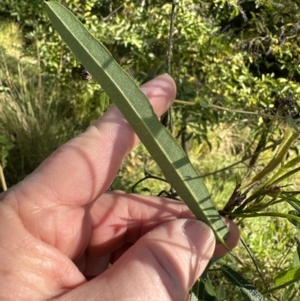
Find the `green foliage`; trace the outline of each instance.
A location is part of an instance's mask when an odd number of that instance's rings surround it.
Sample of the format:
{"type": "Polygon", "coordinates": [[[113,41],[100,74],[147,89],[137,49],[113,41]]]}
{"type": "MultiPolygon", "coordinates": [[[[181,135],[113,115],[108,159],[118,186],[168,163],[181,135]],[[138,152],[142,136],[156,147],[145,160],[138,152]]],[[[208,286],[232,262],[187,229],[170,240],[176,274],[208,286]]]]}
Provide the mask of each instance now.
{"type": "Polygon", "coordinates": [[[250,301],[266,301],[268,300],[262,296],[256,289],[256,288],[245,279],[238,273],[235,271],[230,267],[226,265],[223,265],[221,270],[225,277],[239,289],[245,300],[250,301]]]}
{"type": "MultiPolygon", "coordinates": [[[[300,90],[298,85],[299,73],[297,61],[298,57],[299,41],[296,34],[298,18],[296,13],[298,7],[296,2],[292,1],[281,3],[277,1],[230,1],[210,0],[205,2],[194,0],[182,0],[177,3],[172,64],[172,73],[178,84],[178,99],[198,102],[205,99],[211,103],[217,103],[237,109],[257,110],[259,105],[268,106],[275,98],[291,95],[295,98],[299,97],[300,90]]],[[[168,46],[169,16],[171,4],[164,1],[132,1],[128,2],[116,1],[73,1],[67,0],[62,2],[77,16],[93,34],[105,44],[122,66],[130,66],[129,71],[138,82],[143,82],[166,70],[166,55],[168,46]]],[[[78,78],[79,65],[68,49],[55,32],[42,10],[42,1],[33,1],[29,4],[25,1],[18,1],[14,5],[6,0],[0,10],[0,14],[14,18],[23,26],[27,54],[35,54],[37,42],[43,70],[51,73],[67,87],[71,78],[78,78]]],[[[207,109],[204,114],[194,114],[201,111],[200,106],[184,108],[175,108],[183,116],[194,116],[193,122],[200,135],[190,136],[200,141],[206,141],[207,123],[220,122],[220,118],[227,120],[239,120],[239,116],[235,114],[217,114],[207,109]]],[[[257,121],[248,117],[248,126],[257,127],[257,121]]],[[[75,86],[76,91],[81,88],[75,86]]],[[[92,89],[90,93],[97,93],[92,89]]]]}
{"type": "Polygon", "coordinates": [[[5,166],[6,168],[7,162],[7,158],[11,149],[14,147],[13,144],[10,143],[6,135],[1,135],[0,138],[0,164],[4,170],[5,166]]]}
{"type": "MultiPolygon", "coordinates": [[[[285,1],[265,0],[207,0],[179,0],[176,9],[172,64],[172,74],[177,83],[178,90],[177,99],[181,101],[174,106],[174,133],[178,133],[185,127],[183,146],[190,155],[201,173],[210,175],[208,183],[216,201],[228,199],[235,185],[235,177],[244,178],[247,171],[246,163],[250,161],[249,175],[258,166],[270,162],[276,155],[270,151],[261,151],[267,149],[275,151],[285,132],[284,119],[279,110],[269,115],[277,100],[293,99],[298,100],[300,92],[299,48],[299,2],[292,0],[285,1]],[[212,176],[213,171],[226,167],[230,156],[235,168],[226,169],[212,176]],[[262,154],[257,160],[251,160],[253,153],[257,150],[262,154]],[[217,130],[221,128],[231,128],[226,132],[217,130]],[[233,162],[232,156],[240,163],[233,162]],[[211,156],[209,161],[203,156],[211,156]]],[[[81,67],[53,29],[45,14],[42,1],[2,0],[0,10],[1,20],[15,20],[23,32],[10,29],[18,26],[13,23],[1,22],[0,27],[0,47],[2,54],[0,108],[0,132],[15,148],[8,150],[6,172],[11,186],[31,171],[61,143],[83,129],[103,112],[109,103],[107,96],[101,91],[94,81],[83,83],[79,78],[81,67]]],[[[139,84],[165,71],[168,40],[171,4],[161,0],[135,1],[97,1],[61,0],[109,50],[120,64],[125,67],[139,84]]],[[[275,209],[279,201],[281,206],[279,210],[283,217],[299,216],[298,208],[288,216],[286,204],[299,203],[297,194],[282,186],[293,183],[296,190],[299,185],[296,175],[298,171],[297,144],[285,154],[290,159],[266,178],[263,186],[255,186],[249,197],[256,200],[244,214],[254,211],[259,213],[255,219],[240,220],[241,225],[247,225],[243,232],[258,259],[258,266],[264,266],[265,260],[276,268],[276,273],[268,267],[265,278],[273,285],[274,276],[294,268],[282,263],[277,265],[271,261],[273,256],[285,262],[293,252],[285,246],[294,242],[292,230],[263,215],[269,212],[276,216],[275,209]]],[[[125,190],[142,177],[145,155],[143,151],[131,154],[120,173],[121,179],[114,184],[125,190]]],[[[297,296],[297,283],[275,292],[273,300],[295,300],[297,296]]],[[[148,179],[136,188],[137,192],[154,194],[162,189],[157,180],[148,179]]],[[[238,271],[255,273],[252,262],[239,267],[238,271]]],[[[212,283],[220,284],[228,297],[228,283],[212,277],[212,283]]],[[[159,175],[158,167],[148,158],[149,169],[159,175]]],[[[288,119],[289,127],[295,130],[298,122],[288,119]]],[[[260,291],[266,291],[261,281],[255,280],[260,291]]],[[[203,289],[213,294],[207,284],[203,289]]],[[[230,300],[240,300],[240,297],[233,296],[230,300]]],[[[169,186],[164,184],[163,189],[169,190],[169,186]]],[[[298,228],[296,219],[291,219],[298,228]]]]}
{"type": "Polygon", "coordinates": [[[67,87],[56,79],[41,71],[41,62],[39,57],[22,57],[22,44],[21,33],[18,26],[13,23],[0,23],[0,40],[6,41],[0,49],[0,73],[1,77],[0,88],[0,108],[1,160],[2,167],[6,167],[5,171],[8,184],[10,186],[18,182],[31,172],[49,155],[64,142],[83,130],[105,110],[109,103],[107,96],[92,83],[87,84],[79,80],[67,87]],[[81,91],[76,95],[76,88],[81,91]],[[14,145],[13,150],[10,145],[14,145]]]}
{"type": "MultiPolygon", "coordinates": [[[[63,119],[59,112],[60,109],[57,100],[59,96],[53,85],[53,89],[45,90],[44,86],[38,86],[35,77],[28,78],[24,73],[20,64],[18,80],[8,73],[3,81],[7,87],[6,91],[1,94],[0,111],[0,129],[15,147],[11,150],[7,159],[9,163],[6,170],[7,174],[7,179],[10,185],[16,181],[20,180],[39,165],[42,160],[49,155],[64,141],[70,137],[71,132],[66,128],[72,129],[68,121],[63,119]],[[12,157],[14,164],[12,164],[12,157]]],[[[2,65],[2,69],[7,67],[2,65]]],[[[40,77],[40,81],[44,80],[40,77]]]]}
{"type": "Polygon", "coordinates": [[[281,274],[276,275],[274,279],[274,282],[277,288],[278,289],[282,287],[286,287],[288,285],[292,283],[299,282],[300,278],[300,266],[296,266],[280,273],[281,274]]]}
{"type": "Polygon", "coordinates": [[[2,187],[4,191],[7,190],[7,186],[4,174],[4,168],[6,167],[7,163],[7,158],[9,155],[9,151],[14,147],[9,141],[6,135],[0,135],[0,176],[2,187]]]}

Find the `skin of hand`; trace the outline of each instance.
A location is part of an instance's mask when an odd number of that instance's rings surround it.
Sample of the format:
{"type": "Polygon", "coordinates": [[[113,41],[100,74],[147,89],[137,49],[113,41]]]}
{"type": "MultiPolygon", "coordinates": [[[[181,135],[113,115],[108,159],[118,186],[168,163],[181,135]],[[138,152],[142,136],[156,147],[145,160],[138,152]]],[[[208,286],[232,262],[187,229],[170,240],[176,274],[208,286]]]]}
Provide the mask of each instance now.
{"type": "MultiPolygon", "coordinates": [[[[17,185],[0,195],[0,300],[179,300],[187,300],[189,289],[204,270],[211,257],[224,255],[226,251],[222,245],[216,245],[213,233],[208,226],[196,220],[184,203],[160,197],[143,196],[118,192],[105,192],[113,180],[124,158],[138,142],[138,138],[117,108],[113,105],[104,115],[84,132],[59,148],[30,175],[17,185]]],[[[176,92],[175,83],[169,75],[162,75],[143,85],[142,89],[149,99],[157,115],[163,114],[173,102],[176,92]]],[[[238,244],[239,232],[234,223],[227,221],[230,233],[226,243],[233,248],[238,244]]]]}

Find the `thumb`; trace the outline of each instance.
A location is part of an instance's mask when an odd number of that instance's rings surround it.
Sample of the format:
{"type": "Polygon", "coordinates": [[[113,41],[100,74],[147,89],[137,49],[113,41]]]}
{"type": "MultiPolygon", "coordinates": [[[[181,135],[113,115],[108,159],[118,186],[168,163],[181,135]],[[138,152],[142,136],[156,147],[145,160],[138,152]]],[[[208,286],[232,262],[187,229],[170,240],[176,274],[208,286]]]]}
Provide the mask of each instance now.
{"type": "Polygon", "coordinates": [[[213,232],[208,226],[201,222],[196,220],[178,219],[163,224],[152,230],[142,237],[110,268],[102,274],[74,290],[66,295],[75,294],[72,298],[66,300],[146,300],[158,300],[162,301],[173,300],[185,300],[191,287],[203,272],[213,254],[215,247],[215,240],[213,232]]]}

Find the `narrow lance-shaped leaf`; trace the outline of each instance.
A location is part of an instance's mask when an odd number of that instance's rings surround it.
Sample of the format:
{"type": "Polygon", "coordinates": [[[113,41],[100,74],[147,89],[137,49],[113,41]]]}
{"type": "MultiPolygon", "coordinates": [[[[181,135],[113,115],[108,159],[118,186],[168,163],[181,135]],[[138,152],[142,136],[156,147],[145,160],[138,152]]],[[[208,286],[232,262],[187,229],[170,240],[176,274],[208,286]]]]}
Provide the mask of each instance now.
{"type": "Polygon", "coordinates": [[[216,236],[217,240],[225,245],[224,239],[228,236],[228,229],[210,200],[210,196],[205,185],[193,167],[185,153],[172,135],[162,126],[154,112],[152,107],[144,94],[136,85],[126,72],[119,66],[105,47],[89,33],[78,19],[69,11],[63,6],[56,2],[50,1],[45,3],[48,15],[56,29],[63,39],[71,49],[77,58],[98,82],[125,117],[139,137],[153,158],[159,165],[168,181],[188,206],[198,219],[209,225],[213,230],[216,236]]]}
{"type": "Polygon", "coordinates": [[[274,281],[274,282],[276,286],[287,285],[297,282],[299,282],[300,278],[300,266],[296,266],[296,267],[286,270],[275,276],[274,281]]]}
{"type": "Polygon", "coordinates": [[[287,152],[293,143],[299,138],[300,134],[299,132],[294,132],[290,130],[288,130],[285,134],[285,136],[279,147],[277,152],[270,162],[255,176],[253,178],[249,183],[243,186],[243,188],[249,187],[250,186],[254,183],[261,180],[268,174],[274,170],[278,165],[282,163],[287,152]]]}
{"type": "Polygon", "coordinates": [[[286,173],[289,169],[294,168],[300,163],[300,156],[298,156],[292,159],[288,162],[282,166],[280,168],[270,180],[264,185],[267,186],[268,186],[272,184],[276,184],[275,180],[282,176],[282,174],[286,173]]]}
{"type": "Polygon", "coordinates": [[[234,285],[238,288],[244,297],[246,301],[268,301],[256,288],[245,279],[238,273],[225,264],[221,269],[225,277],[234,285]]]}
{"type": "Polygon", "coordinates": [[[294,267],[282,272],[274,277],[274,282],[276,286],[266,291],[265,293],[271,293],[275,292],[275,291],[286,287],[294,283],[298,283],[300,279],[300,267],[299,265],[295,267],[294,267]]]}

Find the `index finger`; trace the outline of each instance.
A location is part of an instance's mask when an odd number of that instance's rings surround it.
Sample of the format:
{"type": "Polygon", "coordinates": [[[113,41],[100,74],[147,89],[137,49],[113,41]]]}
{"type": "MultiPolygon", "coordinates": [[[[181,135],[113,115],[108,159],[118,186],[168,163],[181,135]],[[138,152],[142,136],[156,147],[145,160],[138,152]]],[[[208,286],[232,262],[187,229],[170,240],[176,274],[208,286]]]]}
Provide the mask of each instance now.
{"type": "MultiPolygon", "coordinates": [[[[44,199],[48,205],[52,202],[61,205],[82,206],[88,204],[104,192],[113,180],[118,170],[123,159],[128,153],[139,141],[132,128],[117,108],[113,105],[104,115],[84,132],[62,146],[53,154],[41,164],[37,170],[24,180],[20,187],[31,187],[31,192],[37,194],[40,200],[44,199]]],[[[171,77],[167,75],[161,75],[141,87],[143,91],[149,99],[155,111],[158,116],[165,112],[175,99],[176,89],[175,83],[171,77]]]]}

